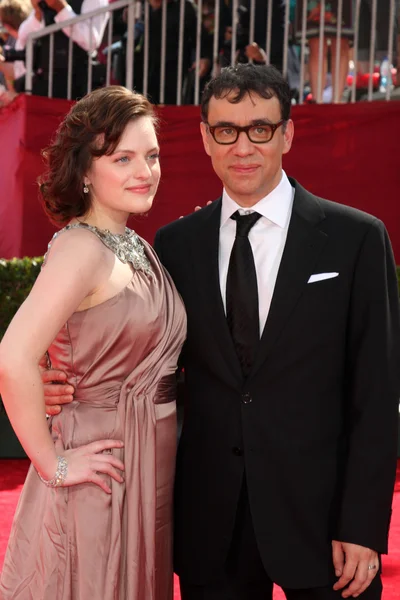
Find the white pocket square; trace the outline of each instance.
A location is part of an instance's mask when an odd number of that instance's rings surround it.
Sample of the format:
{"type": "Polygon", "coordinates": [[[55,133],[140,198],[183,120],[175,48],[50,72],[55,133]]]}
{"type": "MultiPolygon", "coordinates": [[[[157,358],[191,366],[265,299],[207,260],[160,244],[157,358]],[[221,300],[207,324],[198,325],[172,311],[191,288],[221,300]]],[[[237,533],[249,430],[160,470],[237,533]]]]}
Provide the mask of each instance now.
{"type": "Polygon", "coordinates": [[[320,273],[311,275],[308,281],[308,283],[312,283],[320,281],[337,277],[340,274],[337,272],[330,272],[326,273],[320,273]]]}

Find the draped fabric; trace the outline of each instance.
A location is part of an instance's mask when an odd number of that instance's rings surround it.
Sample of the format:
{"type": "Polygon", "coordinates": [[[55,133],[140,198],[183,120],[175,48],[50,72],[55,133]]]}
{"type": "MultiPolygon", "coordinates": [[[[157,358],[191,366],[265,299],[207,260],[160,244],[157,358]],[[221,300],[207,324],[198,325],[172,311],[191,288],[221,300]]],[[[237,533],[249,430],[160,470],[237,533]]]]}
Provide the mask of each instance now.
{"type": "MultiPolygon", "coordinates": [[[[337,105],[315,105],[294,107],[295,136],[292,149],[284,158],[283,165],[288,174],[299,180],[304,187],[318,195],[368,212],[383,220],[389,232],[393,244],[396,260],[400,264],[400,204],[397,199],[400,186],[400,171],[398,164],[400,117],[400,101],[337,105]]],[[[40,207],[35,180],[44,168],[39,151],[48,144],[58,124],[71,105],[68,101],[21,95],[12,105],[0,111],[0,258],[41,255],[45,252],[47,243],[54,231],[40,207]]],[[[151,243],[156,230],[161,226],[191,212],[197,204],[203,205],[221,194],[221,183],[213,171],[209,157],[204,152],[199,131],[200,113],[199,106],[166,106],[159,109],[161,120],[160,128],[162,179],[151,213],[146,217],[136,217],[130,221],[130,226],[151,243]]]]}
{"type": "Polygon", "coordinates": [[[125,600],[172,600],[172,505],[177,433],[176,429],[175,374],[178,356],[186,333],[186,323],[183,305],[170,278],[158,261],[150,247],[145,244],[154,273],[152,278],[137,270],[130,284],[114,297],[99,305],[72,315],[49,350],[52,365],[65,371],[76,390],[75,400],[49,421],[53,439],[60,436],[66,450],[100,439],[122,439],[125,448],[112,450],[125,464],[124,484],[103,475],[113,492],[109,495],[96,485],[87,483],[65,488],[47,489],[31,466],[18,506],[0,580],[0,600],[76,600],[80,599],[125,600]]]}

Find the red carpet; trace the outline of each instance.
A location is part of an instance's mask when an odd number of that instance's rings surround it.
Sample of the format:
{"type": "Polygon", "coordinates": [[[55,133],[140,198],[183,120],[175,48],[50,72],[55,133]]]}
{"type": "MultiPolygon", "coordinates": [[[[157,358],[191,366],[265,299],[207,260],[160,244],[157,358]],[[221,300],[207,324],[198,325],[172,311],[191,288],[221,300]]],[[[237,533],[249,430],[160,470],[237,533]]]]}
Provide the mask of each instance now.
{"type": "MultiPolygon", "coordinates": [[[[17,501],[28,467],[28,460],[0,460],[0,569],[2,564],[12,519],[17,501]]],[[[390,555],[383,558],[383,571],[384,589],[383,600],[400,600],[400,463],[399,461],[393,508],[393,513],[390,537],[390,555]]],[[[277,589],[274,596],[274,600],[283,600],[284,596],[282,592],[277,589]]],[[[179,587],[176,579],[175,594],[175,600],[180,600],[179,587]]]]}

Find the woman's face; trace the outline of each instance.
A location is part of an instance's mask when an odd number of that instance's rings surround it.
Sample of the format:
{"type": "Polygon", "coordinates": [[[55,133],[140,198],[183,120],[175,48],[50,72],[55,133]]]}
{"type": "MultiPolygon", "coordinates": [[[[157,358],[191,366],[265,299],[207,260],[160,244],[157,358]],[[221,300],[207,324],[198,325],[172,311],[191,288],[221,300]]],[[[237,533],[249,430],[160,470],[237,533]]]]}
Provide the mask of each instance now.
{"type": "Polygon", "coordinates": [[[92,164],[84,180],[85,184],[89,186],[91,197],[91,207],[94,212],[100,211],[118,219],[131,214],[139,214],[148,212],[152,205],[160,177],[159,148],[153,123],[151,117],[141,117],[128,124],[113,154],[105,155],[93,160],[92,164]]]}

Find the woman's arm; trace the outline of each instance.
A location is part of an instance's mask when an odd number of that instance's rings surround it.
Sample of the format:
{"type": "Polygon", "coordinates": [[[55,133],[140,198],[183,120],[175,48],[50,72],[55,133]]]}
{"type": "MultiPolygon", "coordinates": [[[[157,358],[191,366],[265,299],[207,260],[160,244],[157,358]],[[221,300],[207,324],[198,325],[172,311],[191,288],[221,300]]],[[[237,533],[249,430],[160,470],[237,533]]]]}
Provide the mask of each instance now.
{"type": "MultiPolygon", "coordinates": [[[[30,294],[13,319],[0,345],[0,392],[11,423],[23,447],[36,469],[47,480],[54,476],[58,464],[56,451],[48,429],[45,415],[43,386],[40,374],[39,363],[41,358],[67,320],[85,298],[107,282],[112,268],[110,257],[102,243],[90,233],[82,230],[72,230],[56,238],[45,267],[40,274],[30,294]]],[[[69,458],[68,485],[88,480],[92,459],[84,459],[73,450],[69,458]]],[[[110,473],[110,469],[105,471],[97,466],[96,470],[110,473]]],[[[116,447],[123,444],[112,441],[116,447]]],[[[95,458],[102,461],[105,456],[95,458]]]]}

